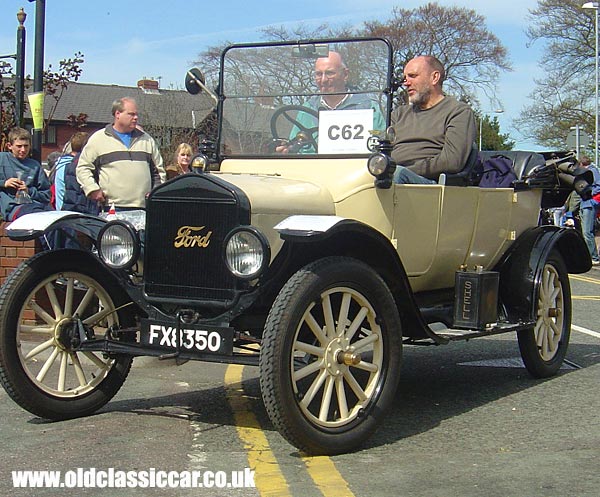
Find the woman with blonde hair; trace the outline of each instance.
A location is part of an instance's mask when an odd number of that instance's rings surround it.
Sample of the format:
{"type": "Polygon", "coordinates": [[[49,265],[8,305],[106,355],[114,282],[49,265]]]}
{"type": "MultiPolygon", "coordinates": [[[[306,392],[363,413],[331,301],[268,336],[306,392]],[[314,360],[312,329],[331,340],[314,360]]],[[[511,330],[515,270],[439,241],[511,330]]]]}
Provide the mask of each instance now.
{"type": "Polygon", "coordinates": [[[190,172],[190,169],[189,169],[193,153],[191,145],[185,143],[181,143],[177,148],[174,155],[174,162],[166,168],[167,175],[167,179],[170,179],[184,173],[190,172]]]}

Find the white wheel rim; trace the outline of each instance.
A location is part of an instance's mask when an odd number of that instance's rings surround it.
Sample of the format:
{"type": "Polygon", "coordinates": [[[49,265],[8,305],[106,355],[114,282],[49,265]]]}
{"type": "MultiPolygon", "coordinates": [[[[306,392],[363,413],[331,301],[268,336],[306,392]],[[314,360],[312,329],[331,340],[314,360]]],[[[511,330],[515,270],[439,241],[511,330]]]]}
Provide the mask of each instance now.
{"type": "Polygon", "coordinates": [[[294,337],[291,366],[291,375],[294,392],[303,413],[312,423],[329,428],[342,426],[354,420],[375,395],[382,371],[384,346],[381,329],[376,322],[376,313],[366,298],[356,290],[344,287],[337,287],[322,293],[320,301],[312,304],[307,308],[297,329],[294,337]]]}
{"type": "Polygon", "coordinates": [[[77,313],[84,323],[94,328],[96,337],[102,337],[107,328],[119,322],[115,312],[98,320],[97,313],[106,309],[114,308],[114,303],[106,291],[98,285],[96,281],[80,273],[66,272],[51,276],[40,283],[28,296],[19,316],[16,340],[19,357],[24,371],[33,383],[44,392],[53,396],[63,398],[72,398],[81,396],[93,390],[104,380],[113,366],[115,360],[94,352],[74,352],[71,348],[60,341],[60,329],[77,313]]]}
{"type": "Polygon", "coordinates": [[[558,272],[554,266],[546,264],[543,271],[541,284],[539,290],[537,320],[534,329],[534,333],[536,342],[540,356],[544,361],[548,361],[554,358],[559,349],[564,326],[564,298],[563,289],[558,272]]]}

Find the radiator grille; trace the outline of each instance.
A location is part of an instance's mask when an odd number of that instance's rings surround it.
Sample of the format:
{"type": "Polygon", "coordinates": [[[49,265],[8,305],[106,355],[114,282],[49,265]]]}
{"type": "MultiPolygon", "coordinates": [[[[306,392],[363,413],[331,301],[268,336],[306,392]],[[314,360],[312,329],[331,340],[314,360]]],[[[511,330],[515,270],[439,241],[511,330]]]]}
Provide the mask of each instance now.
{"type": "Polygon", "coordinates": [[[144,283],[147,296],[175,300],[210,300],[223,301],[232,299],[236,288],[236,280],[226,268],[223,258],[223,242],[225,237],[235,226],[239,225],[242,218],[236,197],[232,192],[215,187],[214,183],[205,183],[206,189],[201,188],[205,179],[197,177],[189,177],[177,183],[180,187],[167,183],[164,189],[156,189],[148,200],[147,207],[145,246],[144,283]]]}

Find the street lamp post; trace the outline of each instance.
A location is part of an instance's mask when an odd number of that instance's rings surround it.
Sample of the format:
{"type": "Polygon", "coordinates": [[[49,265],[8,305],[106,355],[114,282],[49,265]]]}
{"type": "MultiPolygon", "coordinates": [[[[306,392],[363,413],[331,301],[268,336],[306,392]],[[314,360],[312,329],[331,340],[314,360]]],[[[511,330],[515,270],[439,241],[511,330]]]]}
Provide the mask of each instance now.
{"type": "Polygon", "coordinates": [[[24,25],[27,15],[22,7],[17,14],[17,19],[19,23],[17,30],[17,42],[16,65],[15,92],[15,105],[16,123],[20,128],[23,124],[24,94],[25,49],[25,42],[26,34],[24,25]]]}
{"type": "MultiPolygon", "coordinates": [[[[15,59],[16,63],[15,74],[15,88],[14,111],[14,118],[17,126],[22,126],[23,117],[24,95],[24,78],[25,56],[25,29],[24,25],[27,15],[22,7],[16,15],[19,25],[17,28],[17,41],[16,54],[4,55],[0,55],[0,59],[9,58],[15,59]]],[[[0,99],[0,114],[2,114],[2,102],[0,99]]],[[[0,88],[4,87],[1,81],[0,82],[0,88]]]]}
{"type": "MultiPolygon", "coordinates": [[[[34,78],[33,88],[34,92],[43,92],[43,76],[44,46],[45,20],[45,4],[46,0],[28,0],[31,2],[35,1],[36,6],[35,11],[36,16],[35,21],[34,78]]],[[[34,129],[32,139],[32,156],[41,163],[42,157],[42,129],[34,129]]]]}
{"type": "Polygon", "coordinates": [[[598,168],[598,145],[599,131],[598,127],[599,117],[599,73],[598,69],[599,49],[598,17],[599,3],[597,2],[587,2],[581,6],[584,9],[591,9],[595,10],[595,130],[594,149],[595,153],[594,155],[595,159],[594,163],[598,168]]]}
{"type": "MultiPolygon", "coordinates": [[[[479,121],[479,151],[482,151],[482,136],[483,126],[482,126],[484,118],[484,114],[482,113],[481,113],[479,121]]],[[[504,112],[504,110],[502,109],[497,109],[491,112],[495,114],[500,114],[504,112]]]]}

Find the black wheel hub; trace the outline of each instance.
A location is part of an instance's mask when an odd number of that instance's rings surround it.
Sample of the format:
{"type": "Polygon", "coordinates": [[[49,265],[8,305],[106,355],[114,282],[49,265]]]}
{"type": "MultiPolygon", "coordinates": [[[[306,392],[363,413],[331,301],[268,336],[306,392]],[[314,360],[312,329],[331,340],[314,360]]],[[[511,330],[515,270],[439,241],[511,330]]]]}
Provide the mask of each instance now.
{"type": "Polygon", "coordinates": [[[58,346],[64,350],[69,351],[78,346],[80,342],[78,331],[77,320],[71,317],[72,318],[65,318],[57,323],[55,331],[55,339],[58,346]]]}

